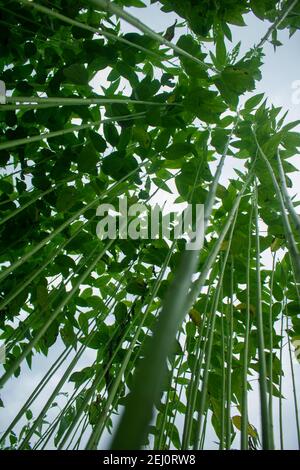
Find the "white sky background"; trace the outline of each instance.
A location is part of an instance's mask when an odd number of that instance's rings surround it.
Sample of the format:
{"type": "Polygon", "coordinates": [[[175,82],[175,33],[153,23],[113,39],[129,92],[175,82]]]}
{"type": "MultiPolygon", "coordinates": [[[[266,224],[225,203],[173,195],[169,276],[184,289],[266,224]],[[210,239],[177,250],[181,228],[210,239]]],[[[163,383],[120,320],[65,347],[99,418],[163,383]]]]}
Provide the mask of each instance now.
{"type": "MultiPolygon", "coordinates": [[[[298,32],[289,40],[287,32],[279,31],[278,38],[284,45],[280,47],[274,52],[272,45],[267,44],[264,48],[265,53],[264,64],[262,71],[263,78],[257,85],[255,93],[264,92],[269,99],[269,104],[283,107],[283,112],[289,109],[288,121],[300,120],[300,103],[296,104],[292,99],[293,94],[292,83],[300,79],[299,44],[300,32],[298,32]]],[[[61,345],[52,348],[47,358],[40,356],[34,356],[32,371],[24,364],[22,368],[22,389],[20,394],[20,381],[13,379],[9,382],[1,395],[6,405],[5,409],[0,409],[0,431],[4,430],[11,421],[21,406],[41,379],[48,368],[53,362],[61,351],[61,345]]],[[[291,381],[287,356],[285,353],[284,362],[284,370],[287,371],[283,382],[285,395],[283,417],[284,415],[284,428],[285,446],[290,449],[297,448],[297,444],[291,381]]],[[[242,40],[241,53],[245,52],[259,41],[269,27],[269,23],[261,21],[249,14],[245,19],[247,26],[243,28],[231,27],[233,34],[233,45],[242,40]]],[[[157,32],[164,32],[168,26],[174,23],[175,15],[162,13],[157,4],[146,7],[147,9],[130,8],[129,12],[136,16],[157,32]]],[[[260,415],[257,382],[251,382],[255,390],[251,396],[250,421],[259,429],[260,415]]],[[[222,175],[221,184],[228,184],[228,179],[235,176],[234,168],[242,164],[240,160],[232,159],[227,161],[222,175]]],[[[31,408],[34,413],[38,412],[61,375],[57,373],[43,394],[31,408]]],[[[216,438],[209,425],[206,440],[206,448],[218,447],[214,443],[216,438]]],[[[92,362],[94,355],[94,351],[86,351],[85,358],[74,370],[79,370],[86,364],[92,362]]],[[[290,175],[294,184],[292,194],[299,193],[300,175],[290,175]]],[[[106,86],[104,73],[100,74],[95,81],[94,85],[97,90],[100,85],[106,86]]],[[[278,429],[278,401],[274,398],[274,427],[278,429]]],[[[160,191],[157,200],[160,204],[169,197],[165,191],[160,191]]],[[[100,448],[106,448],[109,443],[109,437],[105,435],[100,448]]],[[[296,381],[299,385],[300,368],[297,364],[295,368],[296,381]]],[[[122,31],[130,31],[135,30],[122,21],[122,31]]],[[[300,169],[299,156],[290,161],[300,169]]],[[[237,439],[234,444],[235,449],[240,446],[237,439]]],[[[67,390],[73,390],[68,385],[67,390]]],[[[233,414],[240,414],[233,410],[233,414]]]]}

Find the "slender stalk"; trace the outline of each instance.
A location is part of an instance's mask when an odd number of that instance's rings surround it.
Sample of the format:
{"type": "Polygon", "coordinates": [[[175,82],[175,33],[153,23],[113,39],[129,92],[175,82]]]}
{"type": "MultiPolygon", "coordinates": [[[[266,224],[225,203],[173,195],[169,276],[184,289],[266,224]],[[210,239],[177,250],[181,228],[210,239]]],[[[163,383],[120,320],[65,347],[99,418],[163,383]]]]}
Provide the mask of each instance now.
{"type": "Polygon", "coordinates": [[[289,334],[289,331],[288,316],[286,316],[286,323],[287,337],[288,343],[289,357],[291,374],[292,382],[293,394],[294,404],[295,414],[296,428],[298,444],[298,448],[300,451],[300,427],[299,414],[298,405],[297,394],[295,376],[293,360],[291,346],[291,342],[289,334]]]}
{"type": "Polygon", "coordinates": [[[199,448],[201,450],[203,450],[205,444],[206,432],[208,417],[208,409],[205,414],[204,422],[201,437],[199,448]]]}
{"type": "MultiPolygon", "coordinates": [[[[140,45],[134,43],[122,37],[116,35],[105,30],[99,28],[95,28],[89,25],[76,20],[72,19],[61,14],[54,10],[27,0],[18,0],[20,3],[33,8],[39,11],[66,23],[91,32],[95,34],[103,36],[114,41],[117,41],[144,52],[156,59],[160,61],[163,60],[168,62],[169,58],[160,54],[154,52],[140,45]]],[[[169,70],[162,65],[158,65],[159,68],[169,70]]]]}
{"type": "Polygon", "coordinates": [[[114,241],[114,238],[107,243],[105,248],[98,254],[94,260],[83,274],[79,276],[73,287],[71,291],[68,292],[63,300],[59,304],[50,317],[32,340],[24,347],[22,352],[20,356],[16,359],[7,372],[1,377],[0,382],[0,387],[2,387],[18,368],[23,361],[46,332],[50,326],[57,317],[61,311],[67,304],[93,270],[97,264],[101,259],[114,241]]]}
{"type": "Polygon", "coordinates": [[[283,373],[283,351],[284,329],[284,314],[282,310],[281,319],[281,326],[280,333],[281,337],[280,346],[280,366],[279,387],[279,425],[280,445],[280,449],[284,451],[284,439],[283,426],[282,393],[282,385],[283,379],[282,381],[283,373]]]}
{"type": "MultiPolygon", "coordinates": [[[[163,449],[163,443],[167,422],[167,418],[169,407],[170,399],[170,395],[172,387],[172,381],[171,379],[170,386],[167,392],[166,400],[164,406],[164,411],[161,425],[159,431],[158,439],[157,440],[157,445],[153,448],[159,450],[163,449]]],[[[172,379],[173,379],[173,375],[175,371],[176,356],[174,356],[171,366],[172,375],[172,379]]],[[[180,342],[180,340],[181,332],[179,332],[177,340],[180,342]]]]}
{"type": "Polygon", "coordinates": [[[82,345],[72,360],[56,386],[50,395],[50,396],[46,402],[38,416],[35,420],[19,447],[20,451],[26,449],[29,442],[37,427],[41,424],[43,419],[53,402],[56,397],[63,386],[82,355],[87,345],[82,345]]]}
{"type": "Polygon", "coordinates": [[[248,450],[248,383],[247,379],[248,373],[249,349],[250,320],[250,297],[251,293],[250,288],[250,269],[252,241],[253,208],[251,204],[248,235],[249,243],[248,242],[247,263],[247,303],[246,318],[245,333],[244,346],[243,369],[243,387],[242,396],[241,419],[241,450],[248,450]]]}
{"type": "Polygon", "coordinates": [[[25,138],[17,139],[10,141],[0,143],[0,150],[17,147],[23,145],[29,144],[40,141],[48,139],[55,137],[59,137],[68,134],[95,127],[108,123],[108,122],[123,121],[134,119],[145,114],[143,113],[137,113],[126,116],[122,116],[110,118],[103,120],[95,121],[91,123],[87,124],[73,126],[57,131],[48,132],[38,135],[25,138]]]}
{"type": "Polygon", "coordinates": [[[269,171],[274,187],[281,210],[282,219],[285,232],[286,241],[294,264],[295,269],[295,273],[298,283],[300,283],[300,257],[294,237],[292,231],[289,220],[287,216],[285,207],[283,197],[281,193],[279,185],[272,167],[269,161],[259,145],[256,134],[254,129],[252,127],[252,132],[256,141],[257,147],[262,159],[265,163],[269,171]]]}
{"type": "Polygon", "coordinates": [[[71,349],[70,345],[63,351],[50,368],[29,397],[21,408],[5,431],[1,436],[0,440],[0,444],[4,443],[6,438],[25,413],[30,407],[37,397],[41,392],[49,381],[54,375],[61,366],[64,361],[67,357],[71,349]]]}
{"type": "Polygon", "coordinates": [[[7,222],[9,220],[17,215],[25,209],[27,208],[39,199],[43,198],[46,195],[50,193],[55,190],[57,186],[55,186],[43,192],[38,194],[27,202],[16,209],[0,220],[0,226],[7,222]]]}
{"type": "Polygon", "coordinates": [[[284,200],[285,204],[290,215],[292,219],[296,229],[300,236],[300,218],[295,209],[291,199],[288,193],[285,176],[282,163],[281,160],[279,150],[277,153],[277,158],[279,171],[280,181],[280,185],[284,200]]]}
{"type": "Polygon", "coordinates": [[[173,248],[174,242],[169,251],[168,255],[166,259],[155,284],[149,303],[138,328],[131,342],[128,350],[115,380],[101,417],[90,436],[87,444],[86,449],[93,449],[97,448],[98,442],[103,430],[107,413],[108,413],[118,389],[123,375],[129,362],[132,352],[140,334],[140,332],[144,324],[150,310],[150,307],[156,295],[162,280],[165,272],[169,264],[173,248]]]}
{"type": "MultiPolygon", "coordinates": [[[[178,381],[180,377],[180,371],[185,355],[189,350],[189,348],[191,343],[191,339],[189,336],[188,338],[185,342],[184,354],[183,354],[180,362],[178,366],[176,379],[175,380],[175,393],[177,398],[176,403],[180,403],[182,394],[183,392],[183,384],[181,384],[180,389],[178,395],[177,392],[178,381]]],[[[169,449],[172,441],[173,431],[173,427],[175,423],[178,412],[178,407],[174,406],[175,409],[174,416],[171,416],[169,422],[169,427],[172,426],[172,427],[169,434],[167,431],[168,441],[166,436],[164,449],[169,449]]],[[[187,372],[185,370],[183,376],[185,377],[187,372]]]]}
{"type": "Polygon", "coordinates": [[[101,198],[92,200],[91,202],[87,204],[81,209],[74,214],[48,236],[26,253],[18,260],[12,264],[7,268],[0,274],[0,281],[4,279],[11,273],[20,266],[50,241],[57,235],[60,233],[79,217],[84,214],[87,210],[93,207],[106,195],[111,192],[123,182],[130,177],[136,173],[141,167],[149,165],[149,163],[143,162],[137,166],[137,167],[111,186],[110,188],[102,192],[101,198]]]}
{"type": "MultiPolygon", "coordinates": [[[[0,105],[0,111],[6,112],[7,111],[24,110],[29,111],[27,110],[44,109],[49,108],[58,106],[56,105],[58,104],[32,104],[20,103],[16,103],[18,104],[4,105],[0,105]]],[[[5,98],[9,100],[9,97],[5,98]]]]}
{"type": "MultiPolygon", "coordinates": [[[[208,305],[210,300],[211,282],[210,284],[207,295],[205,307],[202,318],[201,323],[201,327],[197,339],[196,346],[197,356],[194,367],[192,373],[192,377],[190,389],[188,389],[187,400],[187,411],[185,417],[183,433],[182,444],[182,449],[189,449],[190,444],[192,429],[193,417],[195,409],[197,395],[200,379],[205,346],[209,329],[209,325],[207,325],[206,333],[205,337],[203,334],[207,316],[208,305]],[[202,349],[201,347],[201,343],[203,343],[202,349]]],[[[215,294],[216,297],[216,291],[215,294]]]]}
{"type": "Polygon", "coordinates": [[[223,242],[235,217],[237,211],[241,200],[246,190],[252,179],[253,175],[253,171],[254,165],[253,165],[241,189],[234,202],[230,212],[229,211],[228,217],[217,240],[214,245],[202,269],[199,277],[193,284],[191,290],[189,294],[189,305],[193,305],[195,302],[203,287],[208,274],[220,251],[223,242]]]}
{"type": "Polygon", "coordinates": [[[231,417],[232,386],[232,380],[231,382],[232,372],[233,343],[233,304],[234,282],[234,271],[233,256],[231,256],[231,267],[230,271],[231,273],[230,280],[231,278],[230,289],[230,297],[229,314],[228,331],[227,354],[227,381],[226,420],[226,449],[229,450],[231,446],[231,430],[232,426],[231,417]]]}
{"type": "Polygon", "coordinates": [[[224,297],[223,292],[223,288],[221,291],[221,301],[222,303],[220,312],[221,316],[221,352],[222,362],[221,360],[222,366],[222,389],[221,393],[222,397],[221,402],[221,436],[219,446],[219,450],[224,450],[225,434],[225,399],[226,387],[225,364],[225,337],[224,322],[223,299],[224,297]]]}
{"type": "Polygon", "coordinates": [[[148,424],[151,420],[153,405],[158,397],[165,372],[165,362],[172,348],[175,336],[183,319],[190,309],[204,284],[208,273],[220,250],[221,246],[234,218],[240,201],[252,177],[251,171],[239,194],[228,217],[227,221],[217,241],[204,266],[201,278],[194,286],[191,295],[187,296],[191,283],[192,275],[195,271],[198,261],[198,255],[189,251],[185,252],[166,297],[161,313],[150,341],[140,368],[135,374],[135,385],[126,407],[112,444],[112,449],[134,449],[139,448],[145,435],[148,424]],[[127,433],[130,426],[131,432],[127,433]]]}
{"type": "MultiPolygon", "coordinates": [[[[124,96],[122,98],[118,97],[114,98],[109,98],[103,97],[97,98],[63,97],[28,97],[12,96],[6,98],[7,103],[21,104],[26,104],[30,105],[34,104],[38,104],[58,106],[70,106],[77,105],[75,106],[86,105],[100,105],[104,106],[114,104],[123,104],[146,105],[158,107],[165,106],[183,106],[177,103],[160,102],[156,102],[137,100],[131,99],[124,96]]],[[[136,114],[141,115],[141,112],[136,114]]],[[[2,108],[0,105],[0,111],[2,108]]]]}
{"type": "Polygon", "coordinates": [[[220,275],[218,283],[217,292],[216,298],[215,298],[211,316],[211,323],[209,331],[208,341],[206,354],[205,361],[205,365],[203,374],[201,395],[199,408],[198,413],[198,418],[196,430],[194,446],[194,450],[199,449],[200,443],[199,437],[201,432],[202,418],[204,414],[206,404],[207,394],[207,390],[212,351],[214,336],[216,315],[219,303],[220,295],[222,287],[224,275],[227,264],[232,242],[235,227],[238,213],[238,208],[237,208],[232,222],[231,229],[229,236],[227,249],[226,250],[220,275]]]}
{"type": "Polygon", "coordinates": [[[262,308],[262,300],[261,277],[260,249],[259,226],[257,199],[257,186],[255,186],[255,208],[254,212],[255,216],[256,238],[256,271],[257,293],[257,302],[256,315],[257,319],[258,341],[259,363],[259,379],[260,395],[261,413],[262,435],[262,444],[264,450],[270,450],[272,447],[272,442],[270,424],[268,409],[267,394],[266,369],[265,347],[264,338],[264,332],[263,330],[264,326],[262,308]]]}
{"type": "MultiPolygon", "coordinates": [[[[211,313],[207,320],[207,324],[206,329],[205,336],[203,340],[203,344],[198,363],[197,368],[197,375],[195,379],[194,393],[193,400],[191,404],[192,408],[191,413],[190,411],[191,419],[189,425],[190,425],[188,441],[190,444],[192,433],[193,419],[193,415],[195,411],[196,407],[196,400],[199,388],[200,381],[203,370],[205,355],[208,345],[209,337],[213,320],[213,314],[211,313]]],[[[196,434],[193,442],[200,442],[200,437],[201,427],[194,430],[196,434]]],[[[212,310],[215,304],[218,293],[218,285],[215,290],[214,295],[212,301],[212,310]]],[[[199,420],[199,411],[198,409],[197,414],[199,420]]]]}
{"type": "Polygon", "coordinates": [[[196,63],[205,69],[208,69],[210,66],[169,41],[165,38],[151,29],[132,15],[125,11],[114,3],[109,0],[88,0],[88,3],[92,3],[101,9],[106,11],[117,16],[141,31],[146,35],[152,38],[157,41],[157,42],[166,46],[173,50],[177,54],[187,58],[196,63]]]}
{"type": "MultiPolygon", "coordinates": [[[[269,416],[270,420],[271,438],[273,440],[274,433],[273,416],[273,295],[274,279],[276,263],[276,252],[274,252],[272,264],[272,271],[270,281],[270,298],[269,319],[270,339],[270,343],[269,372],[269,416]]],[[[272,447],[274,449],[274,441],[271,441],[272,447]]]]}
{"type": "Polygon", "coordinates": [[[206,229],[210,219],[215,201],[217,189],[224,165],[228,152],[230,144],[236,128],[240,120],[240,116],[238,113],[235,122],[228,138],[222,155],[218,165],[212,182],[209,189],[209,194],[207,200],[205,201],[204,214],[204,229],[206,229]]]}
{"type": "Polygon", "coordinates": [[[268,40],[271,35],[280,25],[292,11],[296,6],[297,5],[299,0],[295,0],[289,5],[287,5],[285,9],[283,9],[281,13],[277,19],[274,24],[271,25],[267,32],[255,48],[256,49],[263,47],[264,45],[268,40]]]}

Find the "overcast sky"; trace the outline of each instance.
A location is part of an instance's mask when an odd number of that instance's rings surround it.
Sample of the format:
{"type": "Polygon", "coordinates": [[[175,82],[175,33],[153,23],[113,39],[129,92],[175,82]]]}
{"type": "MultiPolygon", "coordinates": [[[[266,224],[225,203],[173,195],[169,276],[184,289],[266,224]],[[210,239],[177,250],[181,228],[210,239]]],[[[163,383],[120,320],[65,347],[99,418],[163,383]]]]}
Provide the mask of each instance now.
{"type": "MultiPolygon", "coordinates": [[[[292,87],[300,78],[299,43],[300,35],[299,31],[290,40],[287,32],[279,32],[278,39],[285,45],[274,51],[272,45],[266,45],[264,50],[266,54],[262,70],[263,78],[257,85],[256,93],[264,92],[274,106],[282,106],[284,110],[289,110],[289,120],[295,120],[300,119],[300,103],[293,102],[292,97],[295,91],[292,87]]],[[[60,352],[60,346],[51,349],[48,358],[40,356],[33,359],[32,371],[24,364],[22,368],[22,381],[13,379],[7,385],[1,395],[6,405],[5,409],[0,409],[0,431],[4,430],[29,395],[60,352]]],[[[287,448],[297,448],[296,429],[295,424],[290,373],[286,354],[284,358],[286,374],[284,381],[284,390],[286,398],[284,408],[284,424],[285,444],[287,448]]],[[[245,52],[259,41],[269,27],[269,23],[264,23],[253,16],[249,15],[245,19],[248,27],[242,28],[232,27],[234,44],[241,40],[243,45],[241,52],[245,52]]],[[[130,12],[138,17],[157,32],[165,31],[175,20],[175,15],[161,12],[156,4],[144,9],[131,8],[130,12]]],[[[256,389],[251,398],[250,419],[255,426],[259,428],[259,403],[257,392],[256,382],[252,382],[256,389]]],[[[36,413],[43,402],[61,375],[57,374],[43,395],[31,409],[36,413]]],[[[240,162],[227,161],[222,177],[222,183],[225,184],[234,173],[233,166],[240,162]]],[[[214,433],[209,430],[206,443],[207,448],[212,448],[216,446],[214,433]]],[[[76,369],[80,370],[83,363],[89,363],[94,356],[93,352],[88,352],[76,369]]],[[[299,191],[299,174],[292,177],[294,184],[292,193],[299,191]]],[[[277,400],[274,400],[274,412],[275,426],[278,430],[278,423],[277,400]]],[[[299,385],[300,367],[296,365],[296,380],[299,385]]],[[[300,164],[297,157],[291,161],[300,169],[300,164]]],[[[105,436],[102,447],[107,447],[109,439],[105,436]]],[[[129,26],[124,24],[124,29],[128,31],[133,29],[129,26]]],[[[160,195],[167,198],[167,192],[160,195]]],[[[105,79],[102,73],[103,85],[105,79]]],[[[276,434],[278,443],[278,432],[276,434]]]]}

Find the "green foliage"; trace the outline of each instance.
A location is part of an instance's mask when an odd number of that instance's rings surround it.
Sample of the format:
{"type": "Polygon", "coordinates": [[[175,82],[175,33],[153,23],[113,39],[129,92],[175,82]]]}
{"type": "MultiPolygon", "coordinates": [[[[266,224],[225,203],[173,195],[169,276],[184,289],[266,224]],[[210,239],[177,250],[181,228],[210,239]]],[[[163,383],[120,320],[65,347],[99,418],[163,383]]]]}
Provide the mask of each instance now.
{"type": "MultiPolygon", "coordinates": [[[[119,18],[88,2],[39,1],[39,8],[27,1],[0,2],[0,78],[7,87],[7,103],[0,106],[0,264],[0,334],[8,349],[0,383],[2,387],[13,375],[21,382],[22,376],[35,366],[34,355],[61,352],[15,418],[0,437],[1,448],[27,448],[82,446],[84,432],[90,447],[97,447],[104,430],[117,434],[112,418],[124,405],[139,446],[149,445],[158,449],[202,448],[206,426],[212,426],[221,448],[230,447],[240,430],[250,448],[260,447],[260,433],[243,414],[243,401],[251,392],[251,377],[261,371],[258,352],[259,340],[265,342],[266,367],[261,378],[267,387],[269,397],[282,398],[282,337],[294,340],[300,337],[299,292],[295,267],[299,261],[299,231],[291,210],[293,203],[286,194],[283,207],[278,194],[281,172],[278,154],[287,188],[292,184],[288,176],[297,170],[289,161],[300,149],[299,122],[285,124],[278,108],[269,107],[267,97],[254,91],[262,76],[263,50],[255,47],[242,57],[239,44],[233,46],[230,25],[245,26],[244,15],[251,11],[260,19],[273,22],[267,37],[276,48],[280,45],[276,29],[285,28],[292,34],[300,27],[300,5],[295,6],[278,25],[277,21],[282,13],[276,0],[197,0],[151,0],[165,12],[175,12],[181,19],[160,38],[147,31],[123,34],[119,18]],[[169,246],[163,239],[122,239],[99,241],[96,232],[98,203],[117,204],[119,195],[126,195],[131,204],[142,201],[150,207],[155,189],[178,196],[175,202],[205,204],[205,248],[190,261],[182,239],[169,246]],[[254,178],[258,186],[257,212],[265,230],[256,240],[263,254],[280,252],[283,258],[275,264],[273,272],[258,259],[259,277],[255,271],[255,234],[252,219],[254,178]],[[59,386],[36,417],[31,406],[54,374],[59,374],[59,386]],[[234,158],[242,159],[245,167],[223,186],[219,179],[225,165],[234,165],[234,158]],[[148,403],[149,415],[135,412],[146,407],[140,396],[150,376],[155,398],[148,403]],[[288,321],[286,333],[277,329],[281,315],[288,321]],[[74,387],[74,395],[62,394],[67,381],[74,387]],[[161,45],[176,36],[176,49],[161,45]],[[205,53],[205,40],[211,43],[210,54],[205,53]],[[21,420],[19,435],[14,429],[21,420]],[[275,277],[270,293],[270,277],[275,277]],[[232,417],[230,407],[238,409],[232,417]]],[[[117,0],[114,7],[147,7],[143,0],[117,0]]],[[[121,431],[116,442],[125,447],[131,436],[121,431]]],[[[7,395],[0,398],[1,414],[10,404],[7,395]]]]}

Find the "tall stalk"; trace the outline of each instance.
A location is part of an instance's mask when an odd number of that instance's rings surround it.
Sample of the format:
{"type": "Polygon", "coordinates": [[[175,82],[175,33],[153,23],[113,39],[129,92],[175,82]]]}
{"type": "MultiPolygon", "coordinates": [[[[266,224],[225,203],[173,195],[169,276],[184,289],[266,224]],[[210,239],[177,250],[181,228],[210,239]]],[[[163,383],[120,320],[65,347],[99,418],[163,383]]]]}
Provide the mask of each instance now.
{"type": "MultiPolygon", "coordinates": [[[[164,411],[162,415],[162,421],[159,428],[159,433],[156,440],[156,445],[154,445],[154,449],[159,449],[159,450],[163,449],[163,445],[164,437],[167,425],[167,419],[170,401],[170,395],[172,387],[173,374],[174,374],[176,366],[176,356],[175,354],[173,360],[170,365],[171,367],[172,377],[169,388],[168,389],[164,406],[164,411]]],[[[181,332],[179,332],[177,340],[180,343],[181,332]]]]}
{"type": "Polygon", "coordinates": [[[164,275],[169,264],[172,253],[174,246],[174,242],[170,248],[167,256],[160,272],[159,276],[156,281],[154,285],[148,305],[142,319],[132,340],[114,382],[107,401],[104,409],[99,420],[89,438],[87,444],[86,449],[96,449],[104,427],[106,418],[114,399],[119,387],[121,380],[129,362],[131,355],[140,335],[141,330],[145,322],[150,311],[150,308],[154,299],[156,296],[164,275]]]}
{"type": "Polygon", "coordinates": [[[300,218],[295,209],[291,199],[288,193],[286,182],[286,178],[284,172],[282,162],[280,156],[279,150],[278,149],[277,156],[278,167],[279,169],[280,183],[281,189],[283,196],[285,204],[288,210],[293,222],[298,233],[300,236],[300,218]]]}
{"type": "Polygon", "coordinates": [[[274,172],[272,167],[268,159],[262,150],[261,146],[260,146],[254,129],[252,127],[252,132],[254,136],[260,156],[265,163],[267,167],[271,177],[277,197],[278,201],[280,205],[282,220],[283,224],[287,243],[293,262],[295,269],[295,273],[298,283],[300,283],[300,257],[295,239],[294,238],[293,234],[288,217],[287,216],[283,198],[281,191],[274,172]]]}
{"type": "Polygon", "coordinates": [[[59,369],[71,350],[71,346],[65,347],[65,349],[51,366],[47,372],[21,408],[5,431],[1,436],[0,440],[0,444],[4,443],[6,438],[29,408],[53,376],[59,369]]]}
{"type": "Polygon", "coordinates": [[[284,344],[283,346],[284,336],[284,313],[282,310],[281,319],[281,324],[280,333],[281,337],[280,344],[280,359],[279,357],[280,365],[279,386],[279,403],[278,401],[279,409],[279,427],[280,445],[280,449],[284,451],[284,439],[283,422],[282,389],[283,367],[283,350],[284,344]]]}
{"type": "MultiPolygon", "coordinates": [[[[274,439],[273,410],[273,295],[274,279],[276,263],[276,251],[273,255],[272,265],[272,269],[270,281],[270,295],[269,318],[270,339],[270,343],[269,347],[270,349],[269,366],[269,412],[271,435],[271,439],[274,439]]],[[[274,441],[271,441],[272,447],[274,449],[274,441]]]]}
{"type": "MultiPolygon", "coordinates": [[[[210,281],[209,289],[208,289],[205,307],[201,323],[201,328],[198,335],[196,343],[196,350],[197,354],[194,367],[192,373],[191,383],[187,395],[187,412],[185,416],[182,441],[182,449],[188,449],[190,445],[191,436],[193,423],[193,419],[201,374],[203,360],[205,347],[207,341],[209,328],[209,320],[207,313],[208,307],[210,300],[210,295],[212,282],[210,281]],[[206,324],[207,319],[207,325],[205,335],[204,334],[204,328],[206,324]]],[[[217,290],[215,290],[213,301],[215,303],[215,298],[217,294],[217,290]]]]}
{"type": "Polygon", "coordinates": [[[220,311],[221,321],[221,352],[222,374],[221,378],[222,382],[221,397],[222,395],[221,404],[221,430],[220,434],[221,434],[219,446],[219,450],[224,450],[225,436],[225,399],[226,387],[225,364],[225,335],[224,322],[224,318],[223,297],[224,299],[223,288],[221,294],[221,302],[222,302],[220,311]]]}
{"type": "MultiPolygon", "coordinates": [[[[169,58],[165,56],[161,53],[159,54],[144,47],[140,45],[130,41],[122,37],[112,33],[100,28],[96,28],[89,25],[73,19],[66,16],[54,10],[38,4],[34,2],[27,0],[18,0],[20,3],[33,8],[49,16],[71,25],[82,29],[88,31],[92,32],[97,35],[101,35],[111,40],[120,42],[126,45],[144,52],[151,56],[157,60],[162,61],[169,61],[169,58]]],[[[168,70],[163,65],[158,63],[157,66],[163,69],[168,70]]]]}
{"type": "Polygon", "coordinates": [[[144,358],[141,365],[135,376],[135,385],[126,407],[112,444],[112,449],[134,449],[139,448],[143,441],[148,424],[151,420],[153,405],[158,397],[165,372],[165,361],[172,348],[175,336],[183,320],[198,296],[205,282],[207,275],[216,259],[226,235],[234,219],[241,199],[252,177],[251,170],[236,199],[221,233],[206,261],[199,279],[193,286],[191,294],[187,295],[192,281],[192,277],[198,263],[198,254],[187,250],[183,256],[179,267],[165,299],[163,307],[144,358]],[[130,426],[131,434],[127,431],[130,426]]]}
{"type": "Polygon", "coordinates": [[[223,280],[229,256],[238,213],[238,209],[237,207],[232,224],[231,229],[228,240],[228,244],[224,258],[222,268],[221,270],[217,288],[217,293],[212,310],[211,318],[211,322],[209,330],[208,342],[206,351],[204,372],[203,373],[202,385],[200,403],[198,413],[198,417],[195,436],[194,446],[194,450],[199,449],[200,443],[200,435],[203,415],[205,410],[207,395],[207,390],[211,358],[214,337],[215,329],[216,314],[218,309],[220,295],[222,288],[223,280]]]}
{"type": "Polygon", "coordinates": [[[292,353],[291,346],[291,342],[289,334],[289,331],[288,316],[286,316],[286,326],[288,345],[289,357],[291,374],[292,382],[293,395],[294,405],[295,415],[296,429],[298,445],[298,449],[300,450],[300,427],[299,414],[298,403],[296,385],[294,367],[292,353]]]}
{"type": "Polygon", "coordinates": [[[229,450],[231,446],[231,430],[232,426],[231,415],[232,388],[232,369],[233,347],[233,304],[234,282],[234,263],[233,256],[231,256],[230,275],[230,296],[229,311],[228,330],[227,353],[227,378],[226,382],[227,384],[226,417],[226,434],[225,432],[226,440],[226,449],[229,450]]]}
{"type": "Polygon", "coordinates": [[[58,306],[37,333],[23,349],[19,357],[17,357],[11,366],[9,370],[1,377],[0,382],[0,387],[2,387],[7,381],[15,372],[23,361],[28,355],[43,336],[54,321],[62,310],[68,303],[84,282],[104,255],[109,247],[111,246],[114,241],[114,238],[108,242],[106,246],[96,257],[84,273],[80,275],[74,284],[73,288],[66,295],[64,299],[60,302],[58,306]]]}
{"type": "Polygon", "coordinates": [[[203,68],[207,70],[210,66],[187,52],[166,39],[166,38],[157,33],[143,23],[132,15],[128,13],[124,10],[111,1],[103,0],[88,0],[88,3],[92,3],[101,9],[117,16],[141,31],[146,35],[154,39],[159,43],[164,45],[168,47],[178,54],[189,59],[203,68]]]}
{"type": "Polygon", "coordinates": [[[271,26],[268,30],[267,32],[260,41],[256,47],[256,49],[263,47],[265,43],[266,43],[273,32],[276,31],[281,24],[297,5],[299,1],[300,0],[295,0],[289,5],[287,1],[286,3],[287,3],[276,20],[271,26]]]}
{"type": "Polygon", "coordinates": [[[4,308],[13,300],[28,286],[32,284],[32,283],[44,270],[64,249],[88,224],[93,221],[96,215],[91,219],[81,226],[76,230],[74,232],[71,237],[67,238],[64,242],[60,244],[58,248],[53,251],[48,259],[36,270],[23,280],[22,284],[15,288],[10,292],[7,295],[0,304],[0,310],[4,308]]]}
{"type": "MultiPolygon", "coordinates": [[[[121,98],[118,97],[114,98],[99,97],[89,98],[71,97],[35,97],[36,96],[28,97],[13,96],[11,97],[7,97],[7,102],[16,104],[19,103],[27,104],[31,105],[35,103],[38,104],[58,106],[73,106],[88,105],[86,106],[95,105],[101,105],[103,106],[115,104],[123,104],[146,105],[157,107],[172,106],[183,106],[177,103],[159,102],[155,102],[131,99],[124,96],[121,98]]],[[[142,112],[126,116],[122,116],[126,119],[125,120],[131,117],[138,117],[145,114],[142,112]]],[[[115,120],[120,118],[109,118],[115,120]]]]}
{"type": "Polygon", "coordinates": [[[250,298],[251,294],[250,283],[251,256],[252,240],[253,211],[253,205],[251,205],[250,214],[248,233],[248,239],[247,264],[246,280],[247,284],[247,300],[246,319],[245,330],[244,345],[243,368],[243,386],[242,395],[241,418],[241,450],[248,450],[248,424],[249,426],[248,417],[248,379],[247,381],[248,373],[249,351],[250,318],[250,306],[251,302],[250,298]]]}
{"type": "Polygon", "coordinates": [[[83,344],[78,351],[63,374],[58,383],[53,390],[38,416],[34,421],[30,429],[27,433],[19,447],[20,451],[26,449],[29,443],[30,439],[36,430],[38,426],[42,424],[44,417],[61,389],[69,377],[72,371],[76,365],[78,361],[82,355],[87,345],[83,344]]]}
{"type": "Polygon", "coordinates": [[[103,119],[105,120],[93,121],[92,123],[72,126],[58,131],[46,132],[39,135],[23,138],[13,140],[0,143],[0,150],[15,148],[19,146],[29,144],[56,137],[60,137],[68,134],[81,131],[81,130],[90,129],[94,127],[98,127],[102,124],[119,121],[124,121],[134,119],[140,117],[144,115],[144,113],[137,113],[126,116],[122,116],[103,119]]]}
{"type": "Polygon", "coordinates": [[[119,180],[101,194],[101,198],[94,199],[79,210],[69,218],[50,234],[39,243],[33,247],[30,251],[26,252],[20,259],[16,261],[3,271],[0,275],[0,281],[4,279],[11,273],[20,266],[37,252],[57,235],[60,233],[79,217],[85,213],[89,209],[93,208],[102,198],[115,189],[123,182],[136,173],[141,167],[149,165],[149,163],[142,162],[133,170],[119,180]]]}
{"type": "Polygon", "coordinates": [[[253,177],[253,171],[255,163],[254,164],[249,171],[247,176],[240,191],[237,196],[228,215],[228,217],[220,233],[218,238],[213,247],[202,269],[199,277],[193,284],[191,288],[191,292],[189,294],[189,305],[193,305],[201,291],[206,279],[208,274],[220,251],[223,242],[230,228],[235,217],[242,198],[253,177]]]}
{"type": "Polygon", "coordinates": [[[262,441],[263,449],[268,450],[272,449],[272,434],[269,415],[267,396],[267,385],[266,362],[265,353],[264,330],[264,324],[262,308],[261,270],[261,263],[260,258],[261,254],[260,249],[259,221],[257,195],[257,187],[255,184],[255,207],[254,211],[255,217],[256,241],[256,280],[257,286],[256,313],[257,321],[258,341],[259,363],[259,378],[260,398],[261,414],[262,436],[262,441]]]}

